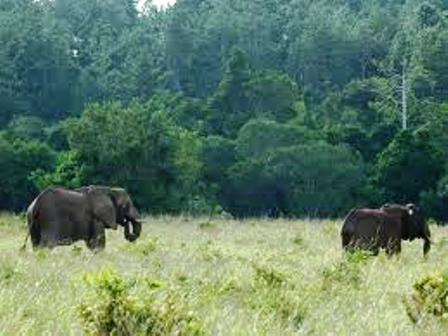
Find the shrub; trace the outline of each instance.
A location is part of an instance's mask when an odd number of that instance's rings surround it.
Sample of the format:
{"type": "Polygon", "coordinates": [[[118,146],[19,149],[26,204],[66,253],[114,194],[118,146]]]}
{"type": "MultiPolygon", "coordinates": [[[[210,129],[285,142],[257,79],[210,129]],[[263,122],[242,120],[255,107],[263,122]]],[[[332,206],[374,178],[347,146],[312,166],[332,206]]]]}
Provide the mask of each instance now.
{"type": "Polygon", "coordinates": [[[296,285],[289,280],[289,275],[270,266],[266,266],[254,265],[255,275],[251,282],[249,294],[246,302],[251,308],[268,315],[273,314],[279,317],[284,322],[292,325],[293,328],[299,328],[306,314],[306,308],[304,302],[304,297],[298,297],[296,285]]]}
{"type": "Polygon", "coordinates": [[[30,175],[30,179],[39,190],[42,190],[50,186],[63,186],[69,188],[77,188],[87,183],[89,175],[91,174],[92,168],[83,163],[78,152],[74,151],[69,151],[65,152],[60,152],[57,158],[55,171],[47,172],[41,169],[36,170],[30,175]]]}
{"type": "Polygon", "coordinates": [[[329,267],[331,268],[324,269],[322,273],[323,277],[323,289],[326,289],[337,283],[347,284],[358,288],[361,282],[361,266],[365,264],[371,254],[365,251],[357,251],[353,253],[346,254],[344,259],[338,263],[329,267]]]}
{"type": "Polygon", "coordinates": [[[416,281],[413,287],[414,291],[410,299],[405,303],[407,314],[412,321],[412,322],[416,323],[426,316],[430,315],[444,319],[448,319],[448,272],[443,273],[437,273],[425,276],[416,281]]]}
{"type": "Polygon", "coordinates": [[[88,335],[165,335],[169,334],[182,335],[203,335],[204,331],[198,320],[182,302],[182,296],[166,287],[162,281],[145,278],[141,279],[133,278],[127,280],[122,277],[112,270],[105,270],[95,274],[89,274],[85,276],[85,282],[93,291],[93,295],[85,300],[78,308],[84,331],[88,335]],[[139,294],[131,295],[132,291],[139,294]]]}
{"type": "Polygon", "coordinates": [[[429,136],[423,132],[419,133],[413,133],[409,131],[403,131],[377,156],[377,161],[372,169],[372,182],[374,187],[380,190],[384,199],[392,199],[396,201],[405,203],[411,201],[415,202],[419,200],[419,195],[422,191],[435,188],[439,179],[442,175],[444,170],[444,161],[440,151],[430,140],[429,136]]]}
{"type": "Polygon", "coordinates": [[[1,284],[12,281],[15,278],[20,275],[15,265],[11,263],[2,263],[0,266],[0,284],[1,284]]]}
{"type": "Polygon", "coordinates": [[[255,277],[257,283],[272,287],[279,287],[287,284],[287,275],[271,267],[262,267],[255,265],[254,266],[256,274],[255,277]]]}
{"type": "Polygon", "coordinates": [[[35,170],[48,171],[53,169],[56,156],[53,150],[47,145],[43,143],[35,141],[27,141],[11,139],[0,133],[0,165],[1,169],[0,182],[0,208],[18,211],[19,210],[24,210],[27,205],[36,195],[38,191],[30,181],[30,177],[35,170]]]}
{"type": "Polygon", "coordinates": [[[156,250],[159,244],[159,240],[158,238],[154,238],[152,239],[147,239],[136,242],[136,244],[128,245],[128,247],[127,248],[136,253],[141,255],[146,256],[150,254],[156,250]]]}

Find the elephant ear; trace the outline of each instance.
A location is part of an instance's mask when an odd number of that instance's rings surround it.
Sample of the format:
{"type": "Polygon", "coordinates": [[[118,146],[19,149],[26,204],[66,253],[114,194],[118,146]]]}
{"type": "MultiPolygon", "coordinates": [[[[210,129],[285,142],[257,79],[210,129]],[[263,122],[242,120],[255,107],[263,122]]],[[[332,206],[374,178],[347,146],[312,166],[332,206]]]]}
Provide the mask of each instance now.
{"type": "Polygon", "coordinates": [[[412,235],[413,227],[412,218],[409,209],[405,206],[397,204],[386,203],[379,209],[386,213],[394,220],[398,223],[399,222],[401,226],[401,235],[402,239],[409,239],[412,235]]]}
{"type": "Polygon", "coordinates": [[[110,195],[110,191],[109,188],[101,187],[102,188],[88,187],[86,188],[90,188],[85,192],[89,200],[91,207],[92,213],[96,220],[102,222],[106,228],[117,229],[117,225],[116,210],[113,199],[110,195]]]}
{"type": "Polygon", "coordinates": [[[120,188],[111,188],[110,191],[110,196],[112,199],[116,208],[116,219],[118,223],[123,223],[124,225],[125,221],[126,223],[125,216],[129,211],[130,203],[130,199],[127,193],[124,189],[120,188]]]}

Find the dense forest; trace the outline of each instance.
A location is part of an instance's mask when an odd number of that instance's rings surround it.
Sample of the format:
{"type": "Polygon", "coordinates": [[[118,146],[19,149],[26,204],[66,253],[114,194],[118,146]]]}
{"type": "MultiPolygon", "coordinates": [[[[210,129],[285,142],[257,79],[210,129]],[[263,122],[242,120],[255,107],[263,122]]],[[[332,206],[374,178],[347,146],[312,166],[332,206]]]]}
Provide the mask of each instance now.
{"type": "Polygon", "coordinates": [[[286,216],[340,217],[353,206],[376,206],[384,202],[417,202],[435,219],[448,221],[448,92],[448,0],[180,0],[163,11],[148,1],[141,9],[134,0],[0,0],[0,209],[22,211],[39,191],[50,185],[73,187],[89,184],[125,186],[141,209],[150,213],[218,213],[224,211],[238,217],[265,215],[274,211],[286,216]]]}

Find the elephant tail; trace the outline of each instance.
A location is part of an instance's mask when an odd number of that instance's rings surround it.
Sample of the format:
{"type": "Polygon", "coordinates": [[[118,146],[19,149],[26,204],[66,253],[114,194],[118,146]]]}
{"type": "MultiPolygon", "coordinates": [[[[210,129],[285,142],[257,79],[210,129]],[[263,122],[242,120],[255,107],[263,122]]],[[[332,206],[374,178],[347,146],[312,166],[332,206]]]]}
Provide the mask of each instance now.
{"type": "Polygon", "coordinates": [[[33,202],[29,208],[28,209],[26,214],[27,218],[27,228],[28,226],[27,234],[26,234],[24,242],[20,250],[23,251],[26,249],[26,245],[29,237],[30,235],[31,230],[33,226],[33,216],[32,211],[33,213],[33,209],[32,205],[34,205],[35,201],[33,201],[33,202]]]}
{"type": "Polygon", "coordinates": [[[30,235],[29,231],[28,231],[25,238],[23,245],[21,246],[20,251],[25,251],[26,247],[27,241],[30,235]]]}
{"type": "Polygon", "coordinates": [[[30,205],[27,210],[26,217],[27,215],[27,221],[28,231],[25,238],[24,242],[20,250],[25,250],[28,239],[31,235],[31,239],[33,247],[37,246],[39,244],[41,236],[40,230],[38,226],[38,206],[37,202],[39,198],[38,196],[30,205]]]}
{"type": "Polygon", "coordinates": [[[352,221],[357,213],[357,209],[352,209],[347,215],[343,221],[343,225],[341,231],[342,247],[346,249],[350,245],[354,231],[353,233],[353,225],[352,221]]]}

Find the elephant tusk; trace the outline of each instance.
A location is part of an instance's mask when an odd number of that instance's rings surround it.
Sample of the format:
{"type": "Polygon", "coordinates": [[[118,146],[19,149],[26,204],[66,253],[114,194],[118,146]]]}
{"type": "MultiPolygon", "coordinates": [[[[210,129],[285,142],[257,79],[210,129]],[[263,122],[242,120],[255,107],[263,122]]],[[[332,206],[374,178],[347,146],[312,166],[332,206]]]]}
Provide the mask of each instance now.
{"type": "Polygon", "coordinates": [[[125,237],[128,241],[132,242],[139,238],[141,231],[141,223],[138,221],[134,220],[130,220],[126,222],[124,228],[124,233],[125,237]],[[130,227],[130,223],[132,223],[132,234],[130,228],[130,227]]]}

